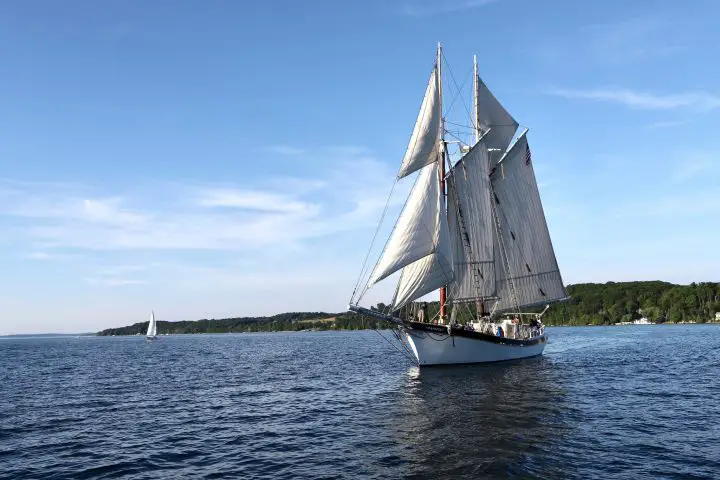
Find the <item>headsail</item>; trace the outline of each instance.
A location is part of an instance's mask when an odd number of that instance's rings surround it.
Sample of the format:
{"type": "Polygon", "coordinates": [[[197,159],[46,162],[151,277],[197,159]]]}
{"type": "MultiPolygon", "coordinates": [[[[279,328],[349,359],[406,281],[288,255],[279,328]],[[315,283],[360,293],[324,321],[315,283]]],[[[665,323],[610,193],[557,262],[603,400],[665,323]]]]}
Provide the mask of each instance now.
{"type": "Polygon", "coordinates": [[[441,136],[441,105],[438,69],[436,65],[431,75],[417,120],[398,175],[398,179],[402,178],[429,164],[436,162],[441,157],[438,147],[441,136]]]}
{"type": "Polygon", "coordinates": [[[513,146],[490,177],[493,191],[494,210],[498,226],[495,242],[496,247],[502,250],[496,257],[497,290],[500,298],[494,307],[495,313],[535,305],[549,303],[566,298],[567,294],[559,270],[544,214],[531,159],[527,138],[523,134],[513,146]],[[500,268],[503,259],[507,260],[505,268],[500,268]]]}
{"type": "Polygon", "coordinates": [[[495,148],[505,152],[517,130],[519,124],[506,110],[495,97],[482,80],[478,76],[477,81],[477,98],[478,116],[477,120],[479,128],[483,136],[484,143],[490,148],[495,148]]]}
{"type": "Polygon", "coordinates": [[[434,164],[425,167],[421,170],[393,232],[384,249],[383,254],[375,267],[369,283],[373,284],[409,265],[445,247],[440,241],[446,241],[448,235],[442,235],[443,230],[447,234],[447,221],[441,193],[439,188],[438,165],[434,164]]]}
{"type": "Polygon", "coordinates": [[[392,305],[394,309],[400,308],[407,303],[423,296],[451,282],[454,278],[453,257],[450,241],[446,214],[441,195],[439,197],[439,218],[437,230],[437,243],[433,253],[405,267],[402,272],[392,305]]]}
{"type": "Polygon", "coordinates": [[[496,289],[493,238],[493,224],[491,214],[488,153],[486,145],[481,140],[451,169],[448,179],[448,218],[455,269],[455,281],[449,284],[449,297],[454,302],[479,299],[495,295],[496,289]]]}

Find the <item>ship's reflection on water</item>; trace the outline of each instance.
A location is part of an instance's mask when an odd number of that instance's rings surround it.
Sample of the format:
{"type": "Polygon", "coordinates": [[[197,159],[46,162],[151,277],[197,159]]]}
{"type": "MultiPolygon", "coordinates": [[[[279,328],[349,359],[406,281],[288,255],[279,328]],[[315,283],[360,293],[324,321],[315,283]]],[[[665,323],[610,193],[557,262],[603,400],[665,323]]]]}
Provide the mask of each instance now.
{"type": "Polygon", "coordinates": [[[553,452],[579,419],[577,412],[566,405],[562,379],[552,367],[552,360],[544,356],[515,362],[470,366],[427,368],[412,367],[407,371],[406,385],[394,428],[398,442],[408,450],[404,453],[411,458],[409,475],[418,477],[451,478],[476,475],[480,478],[526,476],[531,473],[545,478],[567,476],[569,467],[552,462],[553,452]]]}

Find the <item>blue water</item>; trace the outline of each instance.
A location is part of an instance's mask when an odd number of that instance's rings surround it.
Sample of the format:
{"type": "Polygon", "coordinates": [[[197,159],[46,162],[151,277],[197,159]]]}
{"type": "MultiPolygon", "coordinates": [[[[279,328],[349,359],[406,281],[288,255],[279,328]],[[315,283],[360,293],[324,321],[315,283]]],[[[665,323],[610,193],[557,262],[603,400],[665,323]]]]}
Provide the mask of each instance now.
{"type": "Polygon", "coordinates": [[[720,478],[720,325],[551,328],[545,356],[506,364],[418,369],[373,332],[336,332],[171,336],[147,343],[143,337],[113,337],[0,339],[0,478],[82,479],[87,478],[600,478],[720,478]]]}

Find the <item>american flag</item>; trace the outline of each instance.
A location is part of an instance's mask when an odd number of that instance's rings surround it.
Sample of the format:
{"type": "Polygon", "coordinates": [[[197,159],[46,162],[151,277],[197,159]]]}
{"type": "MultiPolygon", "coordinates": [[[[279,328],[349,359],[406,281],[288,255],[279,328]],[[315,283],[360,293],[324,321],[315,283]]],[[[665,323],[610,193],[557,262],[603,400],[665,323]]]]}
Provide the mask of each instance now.
{"type": "Polygon", "coordinates": [[[525,162],[526,166],[530,164],[531,160],[531,152],[529,146],[530,145],[526,143],[526,160],[525,162]]]}

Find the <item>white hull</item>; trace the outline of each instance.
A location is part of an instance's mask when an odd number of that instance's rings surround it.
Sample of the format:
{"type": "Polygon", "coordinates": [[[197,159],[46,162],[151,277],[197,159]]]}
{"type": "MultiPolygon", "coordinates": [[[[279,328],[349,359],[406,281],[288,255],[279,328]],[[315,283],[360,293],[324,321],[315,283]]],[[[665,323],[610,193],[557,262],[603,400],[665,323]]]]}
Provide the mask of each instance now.
{"type": "Polygon", "coordinates": [[[414,330],[407,330],[403,333],[420,366],[438,365],[484,363],[519,359],[541,355],[546,345],[546,340],[544,335],[540,341],[532,345],[512,345],[504,343],[496,343],[480,339],[445,335],[414,330]]]}

